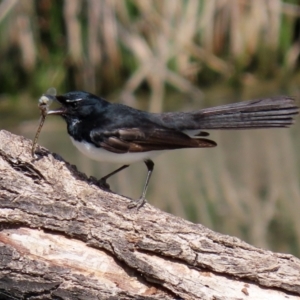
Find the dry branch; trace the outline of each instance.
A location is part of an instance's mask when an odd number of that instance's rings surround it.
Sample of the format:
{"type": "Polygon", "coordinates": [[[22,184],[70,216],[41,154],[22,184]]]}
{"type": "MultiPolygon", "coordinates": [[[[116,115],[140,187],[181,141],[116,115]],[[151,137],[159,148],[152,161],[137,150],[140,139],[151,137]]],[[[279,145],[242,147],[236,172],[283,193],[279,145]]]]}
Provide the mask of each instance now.
{"type": "Polygon", "coordinates": [[[58,156],[40,147],[36,159],[32,159],[30,151],[33,142],[5,131],[0,132],[0,299],[255,299],[299,299],[300,291],[300,261],[291,255],[274,253],[254,247],[236,238],[215,233],[201,225],[192,223],[161,211],[147,204],[139,210],[129,210],[127,206],[130,200],[121,196],[101,190],[82,174],[58,156]]]}

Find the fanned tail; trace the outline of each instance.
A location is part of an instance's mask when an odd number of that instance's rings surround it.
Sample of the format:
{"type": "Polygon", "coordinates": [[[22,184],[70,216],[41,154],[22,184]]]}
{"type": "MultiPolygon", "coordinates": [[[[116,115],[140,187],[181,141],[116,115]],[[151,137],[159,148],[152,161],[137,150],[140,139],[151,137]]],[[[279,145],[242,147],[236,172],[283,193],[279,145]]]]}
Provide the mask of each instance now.
{"type": "Polygon", "coordinates": [[[253,100],[230,104],[209,108],[208,108],[193,112],[190,121],[190,125],[188,129],[246,129],[257,128],[288,127],[294,123],[295,116],[299,114],[299,107],[295,105],[294,99],[286,96],[281,96],[281,97],[253,100]]]}

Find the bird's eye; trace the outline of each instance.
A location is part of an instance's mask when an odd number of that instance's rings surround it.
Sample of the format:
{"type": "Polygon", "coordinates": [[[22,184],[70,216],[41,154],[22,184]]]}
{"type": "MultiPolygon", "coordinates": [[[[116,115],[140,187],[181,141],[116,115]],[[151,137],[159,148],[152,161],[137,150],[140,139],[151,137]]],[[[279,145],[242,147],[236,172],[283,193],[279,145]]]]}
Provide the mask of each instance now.
{"type": "Polygon", "coordinates": [[[78,103],[79,102],[75,101],[70,103],[72,108],[75,109],[79,108],[78,107],[78,103]]]}

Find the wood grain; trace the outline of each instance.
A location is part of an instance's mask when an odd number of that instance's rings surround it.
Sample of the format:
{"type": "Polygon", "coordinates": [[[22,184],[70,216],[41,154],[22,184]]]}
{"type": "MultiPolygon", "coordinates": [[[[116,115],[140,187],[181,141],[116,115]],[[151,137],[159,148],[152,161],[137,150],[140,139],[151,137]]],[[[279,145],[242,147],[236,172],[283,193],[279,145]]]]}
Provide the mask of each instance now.
{"type": "Polygon", "coordinates": [[[0,132],[0,295],[6,295],[7,299],[258,299],[300,299],[300,260],[291,255],[275,253],[254,247],[237,238],[216,233],[201,225],[192,223],[159,210],[147,204],[139,210],[126,208],[130,199],[102,190],[88,178],[58,156],[39,146],[35,160],[31,156],[32,141],[5,131],[0,132]]]}

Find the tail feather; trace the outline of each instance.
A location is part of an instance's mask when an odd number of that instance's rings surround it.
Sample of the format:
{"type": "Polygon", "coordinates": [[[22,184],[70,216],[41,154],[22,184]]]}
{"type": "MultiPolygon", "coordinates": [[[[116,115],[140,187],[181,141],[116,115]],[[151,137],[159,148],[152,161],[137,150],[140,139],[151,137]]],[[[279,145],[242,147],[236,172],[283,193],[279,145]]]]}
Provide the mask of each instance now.
{"type": "Polygon", "coordinates": [[[284,127],[288,127],[293,124],[295,116],[299,114],[299,107],[295,105],[295,102],[293,98],[284,96],[280,97],[247,101],[208,108],[193,112],[191,122],[189,129],[240,129],[261,128],[284,127]]]}

